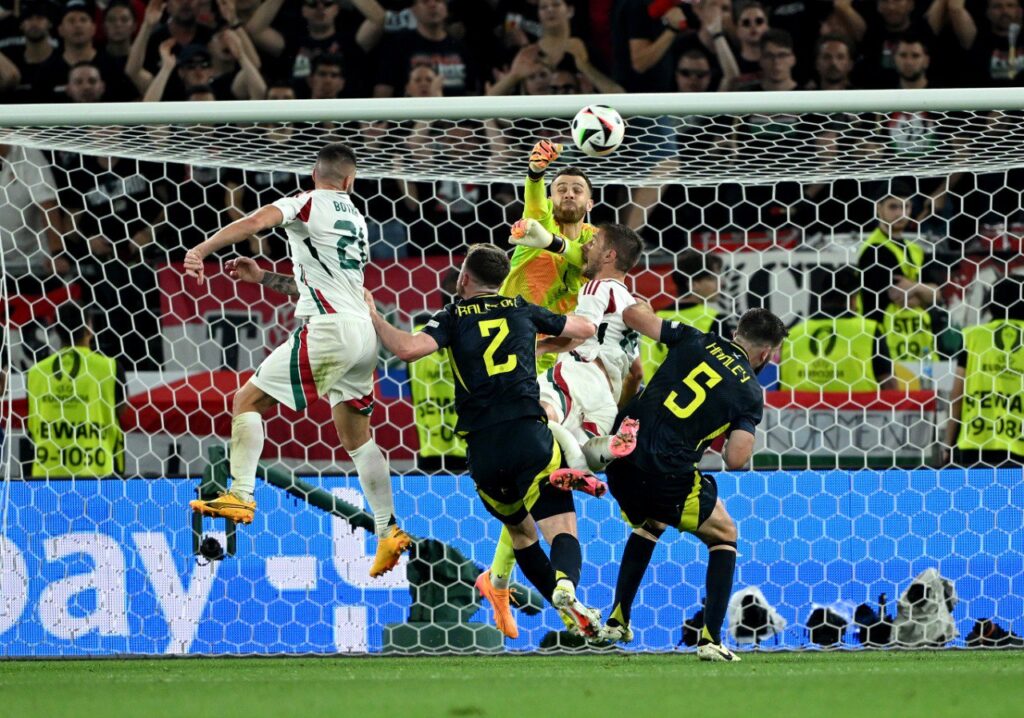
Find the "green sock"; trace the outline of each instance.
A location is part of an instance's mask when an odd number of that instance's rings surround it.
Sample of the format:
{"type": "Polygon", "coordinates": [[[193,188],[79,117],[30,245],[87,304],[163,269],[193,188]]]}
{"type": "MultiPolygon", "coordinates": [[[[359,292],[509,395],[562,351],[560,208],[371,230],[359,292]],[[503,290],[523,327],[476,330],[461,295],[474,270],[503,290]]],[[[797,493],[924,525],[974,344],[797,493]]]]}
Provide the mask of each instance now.
{"type": "Polygon", "coordinates": [[[511,537],[507,528],[503,527],[500,535],[498,544],[490,568],[490,576],[491,582],[496,589],[507,589],[509,585],[511,574],[516,564],[511,537]]]}

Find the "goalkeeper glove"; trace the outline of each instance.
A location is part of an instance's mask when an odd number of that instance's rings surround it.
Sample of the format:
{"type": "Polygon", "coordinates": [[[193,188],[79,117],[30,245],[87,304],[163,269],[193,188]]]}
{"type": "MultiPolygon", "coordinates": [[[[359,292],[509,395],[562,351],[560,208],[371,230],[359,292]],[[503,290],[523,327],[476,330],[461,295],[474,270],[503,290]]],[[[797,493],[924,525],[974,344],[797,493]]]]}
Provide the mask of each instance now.
{"type": "Polygon", "coordinates": [[[567,240],[550,232],[538,221],[534,219],[521,219],[512,226],[510,233],[509,242],[515,245],[541,249],[560,254],[565,251],[567,240]]]}
{"type": "Polygon", "coordinates": [[[550,142],[549,140],[541,140],[535,144],[530,156],[529,169],[530,176],[536,179],[542,176],[550,163],[556,160],[559,156],[562,150],[562,145],[550,142]]]}

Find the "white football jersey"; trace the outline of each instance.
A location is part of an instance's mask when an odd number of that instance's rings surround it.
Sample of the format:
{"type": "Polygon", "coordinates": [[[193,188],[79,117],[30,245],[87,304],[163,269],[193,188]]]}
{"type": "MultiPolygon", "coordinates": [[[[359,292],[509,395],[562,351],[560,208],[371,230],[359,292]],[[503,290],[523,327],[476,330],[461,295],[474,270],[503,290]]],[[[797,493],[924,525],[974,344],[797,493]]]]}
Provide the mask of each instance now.
{"type": "Polygon", "coordinates": [[[600,358],[612,384],[612,392],[617,401],[621,390],[622,380],[628,375],[631,364],[639,355],[639,335],[624,324],[622,313],[625,308],[635,303],[634,297],[622,282],[612,279],[590,281],[581,288],[578,294],[577,306],[574,313],[591,321],[598,327],[597,333],[574,350],[582,358],[589,361],[600,358]]]}
{"type": "Polygon", "coordinates": [[[365,219],[345,192],[321,189],[302,193],[272,203],[284,214],[283,226],[288,237],[295,278],[300,294],[295,314],[298,318],[325,314],[342,314],[370,318],[363,296],[363,268],[369,258],[369,246],[365,219]]]}

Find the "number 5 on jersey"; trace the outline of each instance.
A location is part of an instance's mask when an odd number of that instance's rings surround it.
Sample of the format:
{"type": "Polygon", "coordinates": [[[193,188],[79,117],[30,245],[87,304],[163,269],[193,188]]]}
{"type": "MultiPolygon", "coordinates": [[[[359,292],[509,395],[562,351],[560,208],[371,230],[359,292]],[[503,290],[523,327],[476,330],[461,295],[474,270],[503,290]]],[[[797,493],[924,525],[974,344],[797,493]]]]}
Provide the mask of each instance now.
{"type": "Polygon", "coordinates": [[[676,391],[671,391],[663,404],[674,414],[681,419],[689,418],[707,399],[707,391],[722,381],[722,376],[709,366],[705,361],[697,366],[683,379],[683,383],[693,392],[694,396],[692,400],[684,406],[680,406],[677,402],[678,395],[676,391]],[[701,376],[707,379],[704,387],[698,382],[701,376]]]}
{"type": "Polygon", "coordinates": [[[486,369],[489,376],[510,372],[517,368],[517,358],[514,354],[507,357],[505,361],[499,364],[495,363],[494,355],[502,343],[509,335],[509,329],[507,319],[501,318],[479,321],[479,327],[482,338],[489,338],[493,332],[495,335],[484,352],[483,356],[486,369]]]}

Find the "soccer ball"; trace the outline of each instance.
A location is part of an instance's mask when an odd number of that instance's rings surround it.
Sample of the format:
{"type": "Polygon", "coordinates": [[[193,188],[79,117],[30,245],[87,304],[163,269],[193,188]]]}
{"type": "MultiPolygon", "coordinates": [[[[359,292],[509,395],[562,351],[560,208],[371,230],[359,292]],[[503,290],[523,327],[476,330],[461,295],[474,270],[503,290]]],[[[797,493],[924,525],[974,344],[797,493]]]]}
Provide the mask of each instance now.
{"type": "Polygon", "coordinates": [[[610,107],[602,105],[589,105],[578,112],[572,121],[571,132],[574,143],[585,154],[592,157],[606,156],[616,150],[623,141],[626,125],[619,113],[610,107]]]}

